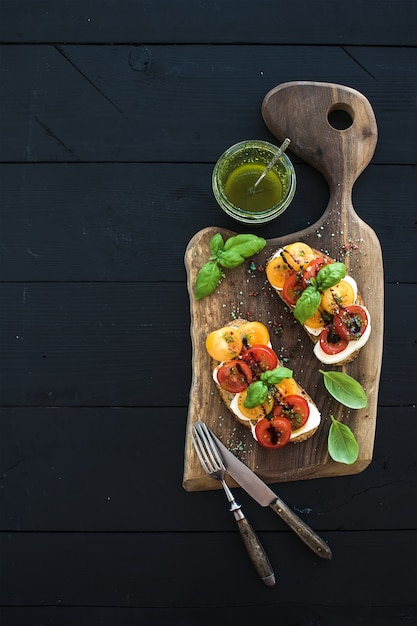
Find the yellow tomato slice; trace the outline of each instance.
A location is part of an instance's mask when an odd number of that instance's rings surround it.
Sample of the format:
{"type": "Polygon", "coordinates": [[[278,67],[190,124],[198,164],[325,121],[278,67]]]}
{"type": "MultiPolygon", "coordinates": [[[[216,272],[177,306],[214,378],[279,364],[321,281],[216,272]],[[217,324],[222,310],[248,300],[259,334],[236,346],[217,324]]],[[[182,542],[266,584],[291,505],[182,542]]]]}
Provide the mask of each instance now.
{"type": "Polygon", "coordinates": [[[219,361],[223,361],[236,358],[240,354],[243,345],[241,337],[238,330],[229,326],[210,332],[206,339],[206,348],[211,357],[219,361]]]}
{"type": "Polygon", "coordinates": [[[247,389],[239,394],[237,402],[240,412],[247,418],[253,421],[256,421],[265,416],[271,412],[274,405],[273,397],[268,396],[264,403],[253,408],[245,408],[244,403],[247,393],[247,389]]]}
{"type": "Polygon", "coordinates": [[[282,289],[286,279],[292,274],[305,268],[315,256],[310,246],[301,242],[296,242],[285,247],[279,256],[271,259],[266,266],[266,274],[268,279],[272,286],[278,289],[282,289]]]}
{"type": "Polygon", "coordinates": [[[282,289],[286,279],[293,273],[293,271],[280,255],[269,261],[266,267],[266,275],[268,280],[272,286],[278,289],[282,289]]]}
{"type": "Polygon", "coordinates": [[[251,321],[253,322],[248,322],[241,325],[238,330],[243,341],[246,341],[249,345],[260,344],[267,345],[270,341],[270,335],[267,327],[263,323],[256,321],[251,321]]]}
{"type": "Polygon", "coordinates": [[[287,379],[283,379],[279,384],[275,385],[280,396],[284,397],[288,395],[298,395],[299,391],[298,385],[294,378],[289,378],[287,379]]]}
{"type": "Polygon", "coordinates": [[[339,307],[343,307],[349,305],[354,304],[355,294],[353,288],[349,282],[341,280],[338,284],[324,291],[321,297],[321,307],[327,312],[333,314],[337,311],[339,307]]]}
{"type": "Polygon", "coordinates": [[[288,264],[292,266],[295,271],[299,271],[300,269],[304,269],[315,257],[311,247],[306,244],[300,242],[296,242],[285,247],[284,250],[284,255],[288,262],[288,264]]]}
{"type": "Polygon", "coordinates": [[[305,325],[311,328],[318,329],[318,328],[322,328],[326,325],[326,321],[324,319],[322,315],[322,310],[321,312],[320,307],[311,317],[306,320],[305,325]]]}

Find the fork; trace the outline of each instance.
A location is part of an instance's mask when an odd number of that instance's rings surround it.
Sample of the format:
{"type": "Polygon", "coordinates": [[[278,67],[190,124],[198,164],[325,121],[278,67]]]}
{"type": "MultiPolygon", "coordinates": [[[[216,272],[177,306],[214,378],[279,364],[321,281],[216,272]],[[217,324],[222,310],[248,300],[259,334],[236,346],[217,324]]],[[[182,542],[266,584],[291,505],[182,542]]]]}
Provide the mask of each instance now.
{"type": "Polygon", "coordinates": [[[225,475],[226,469],[219,450],[210,432],[204,423],[200,421],[193,425],[192,439],[197,455],[205,472],[211,477],[221,482],[227,498],[230,504],[230,510],[234,515],[242,539],[250,559],[255,569],[262,580],[267,586],[275,586],[275,576],[268,558],[260,541],[241,509],[241,505],[236,502],[234,497],[225,480],[225,475]]]}

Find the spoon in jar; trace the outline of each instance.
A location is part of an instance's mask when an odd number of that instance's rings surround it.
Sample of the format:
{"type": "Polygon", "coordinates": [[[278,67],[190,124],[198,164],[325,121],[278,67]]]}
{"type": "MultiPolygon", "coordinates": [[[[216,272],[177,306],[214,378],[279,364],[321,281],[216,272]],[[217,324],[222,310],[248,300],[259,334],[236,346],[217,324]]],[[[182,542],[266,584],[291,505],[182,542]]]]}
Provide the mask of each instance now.
{"type": "Polygon", "coordinates": [[[264,178],[276,164],[281,156],[285,151],[290,143],[291,140],[287,137],[279,148],[277,152],[267,166],[253,186],[248,189],[249,195],[253,195],[255,192],[257,187],[264,178]]]}

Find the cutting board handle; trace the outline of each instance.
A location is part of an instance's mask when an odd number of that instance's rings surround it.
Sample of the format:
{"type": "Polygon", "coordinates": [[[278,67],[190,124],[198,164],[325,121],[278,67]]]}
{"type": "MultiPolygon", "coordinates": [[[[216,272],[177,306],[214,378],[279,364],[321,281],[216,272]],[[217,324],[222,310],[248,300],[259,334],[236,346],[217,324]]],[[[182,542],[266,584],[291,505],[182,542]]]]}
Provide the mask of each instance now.
{"type": "Polygon", "coordinates": [[[358,177],[370,162],[376,147],[378,132],[374,112],[366,97],[352,88],[336,84],[304,81],[282,83],[267,93],[262,104],[262,115],[269,130],[281,141],[287,137],[291,139],[290,150],[320,171],[327,180],[330,190],[330,198],[326,211],[326,218],[331,213],[342,209],[352,213],[353,209],[351,198],[353,185],[358,177]],[[335,128],[333,120],[338,112],[343,114],[348,123],[345,128],[335,128]]]}

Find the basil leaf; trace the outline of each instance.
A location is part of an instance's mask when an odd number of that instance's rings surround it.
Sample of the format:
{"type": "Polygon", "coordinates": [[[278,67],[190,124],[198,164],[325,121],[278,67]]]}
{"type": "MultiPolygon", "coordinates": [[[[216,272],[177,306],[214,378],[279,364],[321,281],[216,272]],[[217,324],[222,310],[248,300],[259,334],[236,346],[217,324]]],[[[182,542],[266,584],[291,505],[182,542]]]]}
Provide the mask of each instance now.
{"type": "Polygon", "coordinates": [[[366,407],[367,403],[367,399],[366,394],[363,388],[357,380],[345,373],[333,371],[327,372],[322,370],[318,370],[323,374],[324,380],[324,384],[328,392],[337,400],[342,404],[350,408],[357,409],[366,407]]]}
{"type": "Polygon", "coordinates": [[[227,251],[223,249],[217,258],[218,263],[219,263],[225,268],[235,268],[242,264],[245,260],[243,256],[239,252],[232,249],[227,250],[227,251]]]}
{"type": "Polygon", "coordinates": [[[225,243],[225,250],[227,250],[241,243],[244,243],[251,240],[257,236],[250,234],[237,234],[239,235],[232,236],[227,239],[225,243]]]}
{"type": "Polygon", "coordinates": [[[255,235],[249,234],[243,234],[230,237],[225,243],[221,234],[217,233],[210,238],[210,261],[203,266],[197,275],[195,290],[195,298],[198,300],[205,297],[214,291],[222,276],[222,268],[235,268],[242,264],[245,259],[261,251],[266,245],[266,240],[255,235]]]}
{"type": "Polygon", "coordinates": [[[268,386],[260,380],[249,385],[246,397],[244,401],[244,406],[247,408],[253,408],[263,403],[266,399],[268,395],[268,386]]]}
{"type": "Polygon", "coordinates": [[[222,250],[224,246],[224,241],[221,234],[220,233],[216,233],[210,240],[210,244],[211,260],[216,259],[222,250]]]}
{"type": "Polygon", "coordinates": [[[346,276],[346,268],[345,264],[339,262],[335,262],[327,265],[321,268],[316,277],[316,283],[317,287],[321,292],[335,285],[342,279],[346,276]]]}
{"type": "Polygon", "coordinates": [[[279,384],[282,380],[287,379],[292,377],[293,371],[285,367],[277,367],[277,368],[263,372],[260,376],[261,380],[268,385],[279,384]]]}
{"type": "Polygon", "coordinates": [[[239,234],[231,237],[227,240],[224,247],[224,251],[233,250],[244,258],[247,258],[260,252],[266,245],[266,239],[250,234],[239,234]]]}
{"type": "Polygon", "coordinates": [[[198,300],[203,298],[212,293],[216,288],[222,276],[221,270],[216,261],[209,261],[200,269],[197,275],[195,289],[195,298],[198,300]]]}
{"type": "Polygon", "coordinates": [[[303,324],[315,313],[319,306],[321,301],[321,297],[315,286],[309,285],[302,293],[300,297],[297,301],[294,311],[294,315],[297,320],[302,324],[303,324]]]}
{"type": "Polygon", "coordinates": [[[347,425],[337,421],[333,416],[330,416],[332,420],[328,436],[328,450],[329,454],[334,461],[351,465],[357,460],[359,452],[359,446],[353,433],[347,425]]]}

